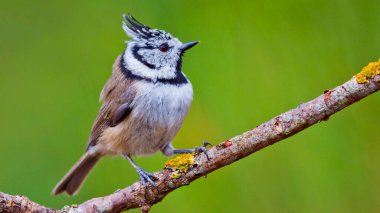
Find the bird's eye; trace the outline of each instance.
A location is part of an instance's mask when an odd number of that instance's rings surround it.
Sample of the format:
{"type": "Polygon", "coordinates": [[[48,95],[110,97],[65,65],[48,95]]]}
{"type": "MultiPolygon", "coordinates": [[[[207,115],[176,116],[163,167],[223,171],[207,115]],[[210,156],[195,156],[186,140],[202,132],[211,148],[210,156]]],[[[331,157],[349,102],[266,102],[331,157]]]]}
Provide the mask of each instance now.
{"type": "Polygon", "coordinates": [[[162,44],[158,47],[161,52],[167,52],[169,49],[169,47],[167,43],[163,43],[165,44],[162,44]]]}

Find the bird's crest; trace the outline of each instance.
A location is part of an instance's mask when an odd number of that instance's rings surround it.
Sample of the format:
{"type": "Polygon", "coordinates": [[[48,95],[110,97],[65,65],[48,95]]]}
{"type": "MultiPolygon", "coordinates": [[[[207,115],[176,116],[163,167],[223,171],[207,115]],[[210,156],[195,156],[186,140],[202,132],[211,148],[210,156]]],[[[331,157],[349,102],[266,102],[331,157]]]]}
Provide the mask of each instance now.
{"type": "Polygon", "coordinates": [[[124,13],[123,18],[123,28],[125,32],[126,32],[128,36],[136,40],[140,40],[143,39],[148,40],[152,38],[158,37],[162,37],[167,39],[171,39],[168,37],[172,37],[170,35],[164,31],[156,29],[153,29],[143,24],[138,21],[131,15],[130,14],[126,15],[124,13]]]}

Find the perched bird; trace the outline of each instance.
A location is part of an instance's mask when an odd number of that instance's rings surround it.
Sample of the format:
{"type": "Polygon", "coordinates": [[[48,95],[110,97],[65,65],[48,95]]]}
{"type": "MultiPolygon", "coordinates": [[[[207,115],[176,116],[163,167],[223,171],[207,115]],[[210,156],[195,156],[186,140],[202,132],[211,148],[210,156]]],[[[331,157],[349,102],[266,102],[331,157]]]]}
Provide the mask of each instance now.
{"type": "Polygon", "coordinates": [[[100,95],[100,100],[102,104],[94,123],[88,140],[86,152],[82,157],[63,178],[53,190],[54,196],[63,192],[72,195],[76,193],[90,171],[101,157],[108,155],[122,155],[129,161],[136,170],[145,186],[149,183],[155,186],[153,175],[145,171],[134,162],[131,157],[141,155],[152,154],[159,151],[168,156],[175,154],[197,152],[206,152],[207,143],[193,149],[174,149],[171,142],[180,128],[187,113],[193,98],[193,90],[190,82],[181,70],[182,62],[181,58],[185,51],[196,45],[198,41],[183,43],[165,31],[151,28],[139,22],[130,15],[123,15],[123,29],[132,40],[126,42],[127,46],[125,50],[116,60],[113,66],[112,74],[105,85],[100,95]]]}

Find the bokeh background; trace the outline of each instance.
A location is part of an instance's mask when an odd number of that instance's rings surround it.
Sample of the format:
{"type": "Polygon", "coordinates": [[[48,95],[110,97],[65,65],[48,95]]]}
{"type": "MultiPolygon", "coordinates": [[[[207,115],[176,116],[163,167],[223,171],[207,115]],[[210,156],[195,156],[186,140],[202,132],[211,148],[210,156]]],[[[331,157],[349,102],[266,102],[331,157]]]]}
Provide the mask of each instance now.
{"type": "MultiPolygon", "coordinates": [[[[174,141],[175,147],[194,147],[206,140],[215,144],[250,129],[283,112],[311,99],[349,79],[370,61],[378,60],[380,53],[380,4],[372,0],[310,0],[204,1],[200,0],[184,1],[172,0],[134,1],[47,1],[19,1],[1,0],[0,19],[0,191],[28,196],[32,200],[50,207],[61,208],[65,205],[79,203],[91,198],[106,195],[129,185],[139,178],[129,163],[119,157],[103,159],[90,175],[79,194],[74,197],[60,196],[54,197],[50,194],[53,187],[83,153],[90,128],[100,105],[97,100],[101,89],[110,74],[114,59],[125,49],[124,40],[128,39],[121,27],[121,13],[130,12],[139,20],[149,26],[166,30],[184,41],[201,40],[200,44],[185,55],[183,69],[193,83],[195,94],[194,101],[183,127],[174,141]]],[[[380,94],[375,94],[324,121],[290,138],[209,175],[168,195],[161,203],[152,208],[156,212],[380,212],[380,151],[379,116],[380,94]]],[[[150,172],[161,170],[167,158],[159,153],[153,156],[136,158],[137,163],[150,172]]]]}

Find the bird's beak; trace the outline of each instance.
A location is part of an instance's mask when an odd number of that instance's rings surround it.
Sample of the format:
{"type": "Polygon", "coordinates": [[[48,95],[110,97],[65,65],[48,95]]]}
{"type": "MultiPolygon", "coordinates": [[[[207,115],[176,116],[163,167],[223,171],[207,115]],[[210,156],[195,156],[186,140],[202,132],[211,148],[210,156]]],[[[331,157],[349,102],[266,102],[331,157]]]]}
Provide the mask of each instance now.
{"type": "Polygon", "coordinates": [[[198,41],[194,41],[190,42],[182,44],[180,48],[182,51],[183,52],[191,48],[200,42],[198,41]]]}

